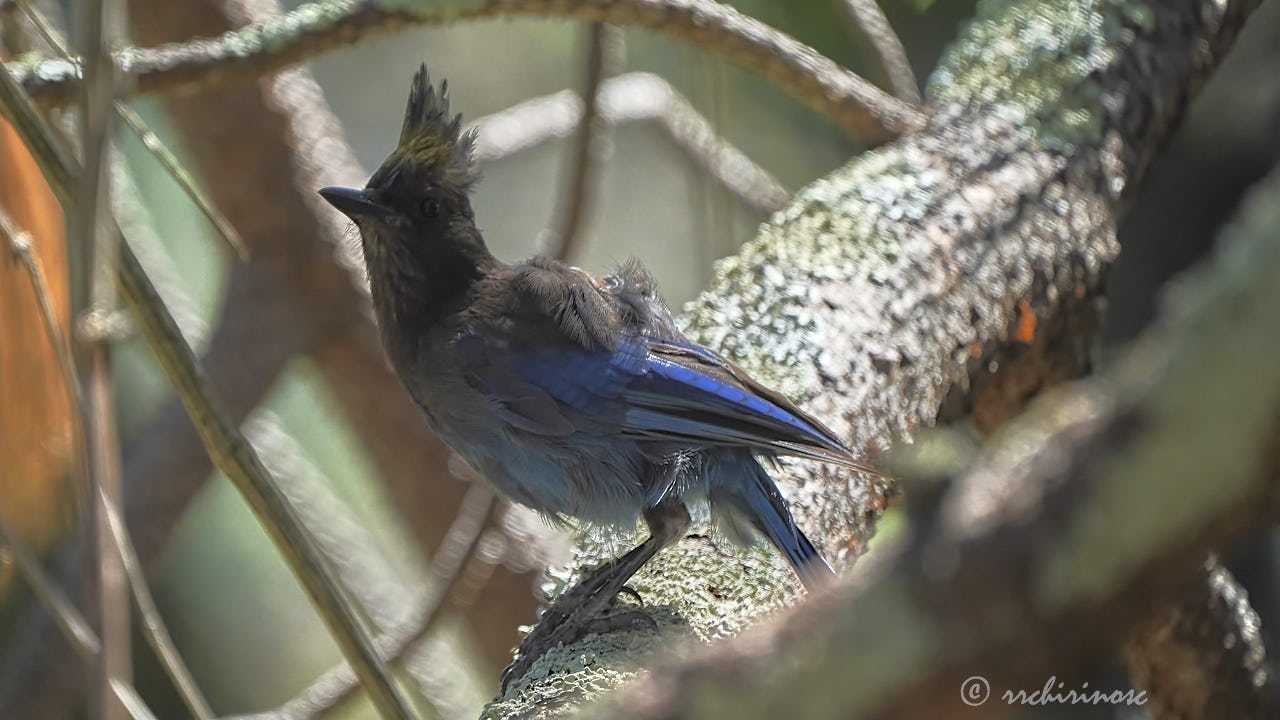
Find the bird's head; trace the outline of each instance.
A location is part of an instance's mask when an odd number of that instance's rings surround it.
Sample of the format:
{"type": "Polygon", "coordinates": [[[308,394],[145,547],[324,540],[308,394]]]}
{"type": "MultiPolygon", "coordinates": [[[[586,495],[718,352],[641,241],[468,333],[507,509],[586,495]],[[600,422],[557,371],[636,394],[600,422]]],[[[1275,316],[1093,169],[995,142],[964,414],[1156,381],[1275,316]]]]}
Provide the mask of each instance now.
{"type": "Polygon", "coordinates": [[[410,262],[453,265],[456,260],[476,260],[488,254],[474,220],[468,194],[477,177],[472,156],[475,140],[475,131],[461,131],[461,115],[450,116],[446,82],[442,82],[438,92],[432,84],[424,64],[413,78],[398,146],[380,165],[363,190],[337,187],[322,188],[318,194],[358,225],[367,262],[373,271],[375,264],[410,262]]]}

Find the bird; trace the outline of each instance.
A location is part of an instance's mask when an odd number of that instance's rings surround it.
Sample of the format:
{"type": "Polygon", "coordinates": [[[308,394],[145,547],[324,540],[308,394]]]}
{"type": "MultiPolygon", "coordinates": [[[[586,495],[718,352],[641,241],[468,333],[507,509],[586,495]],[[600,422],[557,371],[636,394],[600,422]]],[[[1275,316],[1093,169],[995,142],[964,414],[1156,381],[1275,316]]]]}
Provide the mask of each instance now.
{"type": "Polygon", "coordinates": [[[503,263],[490,252],[476,221],[469,197],[478,177],[473,158],[477,135],[450,112],[447,80],[435,89],[424,63],[414,75],[398,144],[361,189],[325,187],[318,193],[357,226],[380,337],[391,366],[423,413],[430,428],[500,492],[556,522],[576,519],[591,526],[633,530],[643,518],[650,536],[633,550],[596,568],[554,601],[522,643],[503,677],[503,690],[544,650],[582,635],[631,578],[658,551],[680,539],[690,524],[690,508],[704,502],[725,534],[739,543],[771,542],[809,588],[832,576],[832,569],[798,525],[764,464],[782,455],[805,458],[878,475],[822,423],[724,357],[684,336],[644,266],[632,259],[604,278],[540,255],[518,264],[503,263]]]}

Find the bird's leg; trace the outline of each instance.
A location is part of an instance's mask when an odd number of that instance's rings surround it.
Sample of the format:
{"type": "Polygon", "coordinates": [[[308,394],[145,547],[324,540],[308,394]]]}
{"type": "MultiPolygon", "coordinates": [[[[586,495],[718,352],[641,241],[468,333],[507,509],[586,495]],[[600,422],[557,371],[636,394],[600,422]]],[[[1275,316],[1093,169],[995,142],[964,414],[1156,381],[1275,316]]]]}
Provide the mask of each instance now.
{"type": "Polygon", "coordinates": [[[688,513],[682,502],[677,500],[662,503],[645,511],[644,516],[651,535],[638,546],[620,557],[605,563],[594,569],[574,586],[559,596],[543,614],[538,624],[521,643],[515,659],[502,675],[502,688],[504,692],[512,681],[524,675],[537,657],[560,644],[571,643],[586,633],[598,615],[621,590],[628,580],[659,551],[681,538],[690,521],[688,513]]]}

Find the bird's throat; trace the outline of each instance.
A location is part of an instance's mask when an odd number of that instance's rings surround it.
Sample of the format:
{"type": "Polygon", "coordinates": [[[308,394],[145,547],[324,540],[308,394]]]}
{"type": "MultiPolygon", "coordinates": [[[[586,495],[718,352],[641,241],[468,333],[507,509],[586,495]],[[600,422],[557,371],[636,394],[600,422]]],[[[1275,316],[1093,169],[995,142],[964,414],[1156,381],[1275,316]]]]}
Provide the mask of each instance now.
{"type": "Polygon", "coordinates": [[[481,257],[457,247],[439,248],[433,251],[419,249],[415,251],[401,247],[364,248],[376,314],[385,331],[389,330],[402,337],[419,337],[463,306],[473,285],[483,274],[493,259],[485,250],[481,257]]]}

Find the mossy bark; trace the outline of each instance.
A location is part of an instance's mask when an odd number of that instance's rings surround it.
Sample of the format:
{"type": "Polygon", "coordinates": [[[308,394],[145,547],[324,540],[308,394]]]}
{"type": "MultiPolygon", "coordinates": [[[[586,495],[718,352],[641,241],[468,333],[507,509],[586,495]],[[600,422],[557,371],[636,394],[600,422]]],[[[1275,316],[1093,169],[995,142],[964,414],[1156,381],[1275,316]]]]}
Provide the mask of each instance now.
{"type": "MultiPolygon", "coordinates": [[[[865,453],[887,448],[959,405],[951,417],[1001,411],[1011,393],[996,391],[973,397],[970,388],[1028,384],[1018,360],[1033,350],[1058,356],[1044,368],[1087,368],[1090,349],[1067,341],[1045,345],[1034,329],[1064,328],[1064,318],[1092,319],[1104,276],[1117,254],[1116,219],[1127,193],[1197,87],[1222,56],[1255,2],[1082,0],[988,0],[941,63],[927,90],[928,128],[852,160],[849,164],[803,189],[738,254],[719,263],[712,286],[685,310],[686,326],[693,337],[724,352],[754,375],[797,400],[865,453]]],[[[487,708],[486,718],[558,717],[618,686],[644,668],[657,651],[692,637],[705,641],[731,635],[798,597],[798,586],[779,560],[762,550],[744,551],[713,538],[693,537],[659,555],[632,583],[660,627],[594,635],[542,657],[527,676],[487,708]]],[[[785,463],[781,478],[800,522],[836,565],[847,565],[866,547],[887,488],[869,478],[807,463],[785,463]]],[[[588,566],[627,543],[612,548],[584,542],[577,565],[588,566]]],[[[1031,381],[1033,387],[1054,381],[1051,374],[1031,381]]]]}

